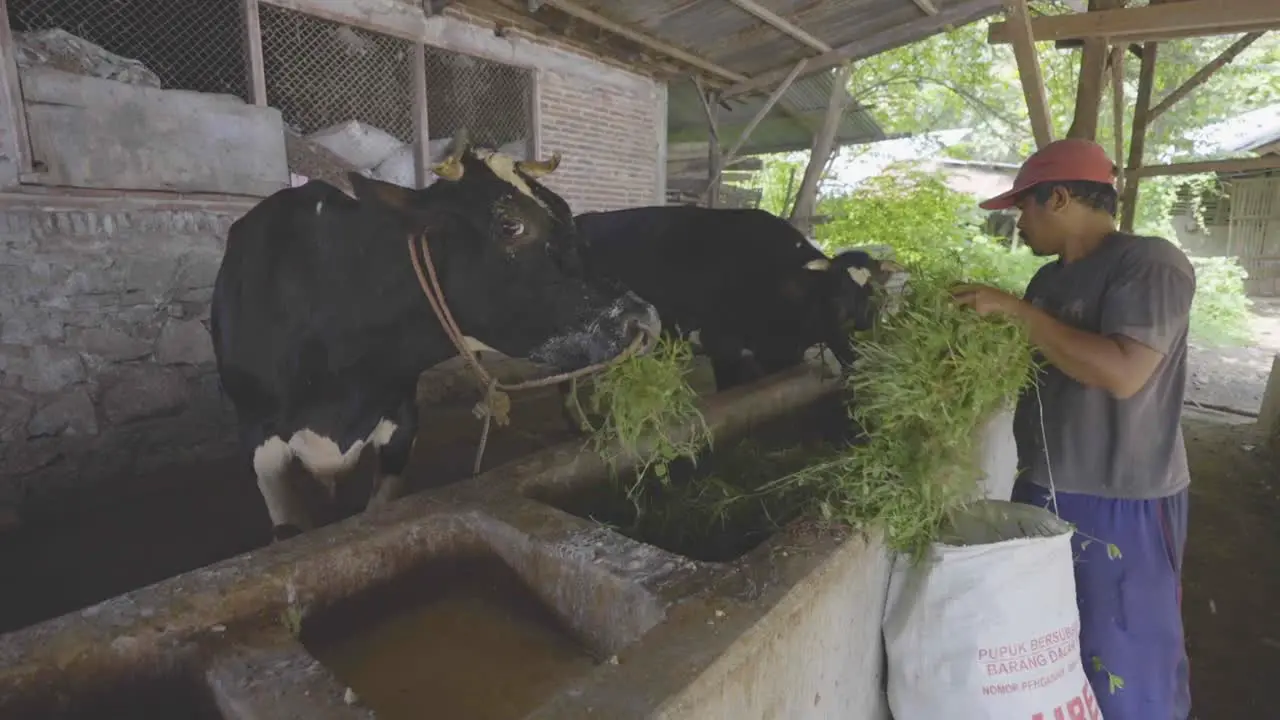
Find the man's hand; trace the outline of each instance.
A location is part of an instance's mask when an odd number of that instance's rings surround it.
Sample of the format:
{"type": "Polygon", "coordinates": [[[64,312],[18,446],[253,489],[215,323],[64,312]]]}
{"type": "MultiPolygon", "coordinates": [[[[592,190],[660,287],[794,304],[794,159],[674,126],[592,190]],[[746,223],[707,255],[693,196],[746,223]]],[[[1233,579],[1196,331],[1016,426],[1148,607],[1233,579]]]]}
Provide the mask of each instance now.
{"type": "Polygon", "coordinates": [[[997,288],[978,284],[962,284],[951,288],[953,300],[959,304],[971,307],[981,315],[998,314],[1011,315],[1015,314],[1018,307],[1023,301],[1015,296],[997,288]]]}

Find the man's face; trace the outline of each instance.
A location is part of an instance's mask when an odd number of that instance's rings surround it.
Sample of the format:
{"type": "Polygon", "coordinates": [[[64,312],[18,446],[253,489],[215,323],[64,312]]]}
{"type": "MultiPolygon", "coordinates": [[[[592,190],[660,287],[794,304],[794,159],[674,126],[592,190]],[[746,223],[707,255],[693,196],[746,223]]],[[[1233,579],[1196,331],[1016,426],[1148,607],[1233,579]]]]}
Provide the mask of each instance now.
{"type": "Polygon", "coordinates": [[[1037,202],[1032,193],[1024,194],[1017,203],[1020,214],[1017,224],[1020,240],[1038,256],[1050,256],[1060,254],[1063,245],[1062,240],[1065,236],[1063,224],[1067,222],[1071,201],[1070,196],[1061,188],[1055,188],[1052,196],[1043,204],[1037,202]]]}

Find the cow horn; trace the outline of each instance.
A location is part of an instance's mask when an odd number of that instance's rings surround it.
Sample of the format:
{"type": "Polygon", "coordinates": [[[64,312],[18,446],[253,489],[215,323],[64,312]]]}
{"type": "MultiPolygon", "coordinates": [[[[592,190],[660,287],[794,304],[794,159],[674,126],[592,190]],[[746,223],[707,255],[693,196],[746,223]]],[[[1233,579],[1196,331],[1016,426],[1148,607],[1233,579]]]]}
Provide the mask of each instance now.
{"type": "Polygon", "coordinates": [[[463,176],[464,166],[461,159],[469,144],[469,134],[465,128],[460,128],[455,134],[450,150],[445,158],[440,163],[433,165],[432,170],[437,176],[450,181],[457,181],[463,176]]]}
{"type": "Polygon", "coordinates": [[[824,256],[820,258],[816,258],[808,262],[804,265],[804,269],[822,271],[827,270],[830,266],[830,260],[824,256]]]}
{"type": "Polygon", "coordinates": [[[539,178],[548,174],[556,170],[561,160],[561,156],[559,152],[554,152],[548,160],[536,161],[518,161],[516,164],[518,169],[534,178],[539,178]]]}

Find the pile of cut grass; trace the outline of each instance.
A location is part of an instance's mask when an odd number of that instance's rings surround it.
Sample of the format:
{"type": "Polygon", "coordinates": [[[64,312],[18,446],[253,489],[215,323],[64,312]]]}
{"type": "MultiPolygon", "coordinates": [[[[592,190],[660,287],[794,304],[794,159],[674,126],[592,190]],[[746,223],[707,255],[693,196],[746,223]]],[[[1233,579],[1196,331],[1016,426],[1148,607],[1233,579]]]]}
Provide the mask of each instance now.
{"type": "Polygon", "coordinates": [[[821,517],[865,530],[880,527],[891,547],[919,558],[936,538],[948,513],[977,497],[981,470],[977,462],[976,431],[995,413],[1008,406],[1034,378],[1033,352],[1024,331],[1006,318],[980,316],[953,303],[948,288],[954,284],[936,275],[913,275],[900,310],[882,321],[871,335],[858,341],[860,356],[847,382],[850,417],[865,433],[864,440],[836,455],[784,476],[763,491],[805,486],[813,492],[821,517]]]}
{"type": "Polygon", "coordinates": [[[857,340],[860,357],[846,383],[849,419],[864,432],[858,442],[839,445],[803,443],[791,449],[770,451],[784,463],[737,451],[716,460],[714,473],[691,472],[712,439],[685,378],[692,354],[688,344],[664,339],[652,353],[618,364],[596,379],[590,408],[605,419],[593,432],[594,449],[614,463],[619,452],[636,456],[635,473],[614,474],[636,511],[627,534],[683,546],[710,533],[760,525],[760,512],[791,517],[801,511],[860,530],[882,529],[891,548],[919,558],[939,534],[949,513],[978,497],[979,469],[975,434],[993,414],[1009,406],[1034,377],[1035,363],[1025,331],[1007,319],[981,316],[954,303],[949,292],[958,276],[908,267],[912,274],[899,309],[857,340]],[[677,460],[690,466],[674,480],[670,465],[677,460]],[[735,468],[734,456],[750,459],[735,468]]]}
{"type": "Polygon", "coordinates": [[[670,463],[682,458],[695,463],[700,452],[711,445],[711,433],[697,404],[697,394],[687,381],[694,350],[688,342],[663,336],[649,353],[632,356],[606,369],[593,379],[593,388],[588,403],[590,415],[602,418],[597,425],[591,426],[590,441],[593,450],[606,458],[616,480],[620,477],[616,470],[618,460],[627,455],[635,458],[635,469],[626,488],[626,495],[639,509],[647,480],[654,479],[663,486],[670,482],[670,463]]]}

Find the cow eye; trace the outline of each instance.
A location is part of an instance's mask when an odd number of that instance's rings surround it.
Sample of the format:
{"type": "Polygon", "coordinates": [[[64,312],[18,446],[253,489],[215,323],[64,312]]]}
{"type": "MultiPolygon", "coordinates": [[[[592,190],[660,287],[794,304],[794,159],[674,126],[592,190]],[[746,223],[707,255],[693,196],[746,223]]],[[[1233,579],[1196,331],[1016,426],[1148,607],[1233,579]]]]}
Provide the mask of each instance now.
{"type": "Polygon", "coordinates": [[[524,223],[518,220],[507,218],[503,218],[500,222],[500,228],[505,235],[512,238],[522,236],[525,232],[525,227],[524,223]]]}

